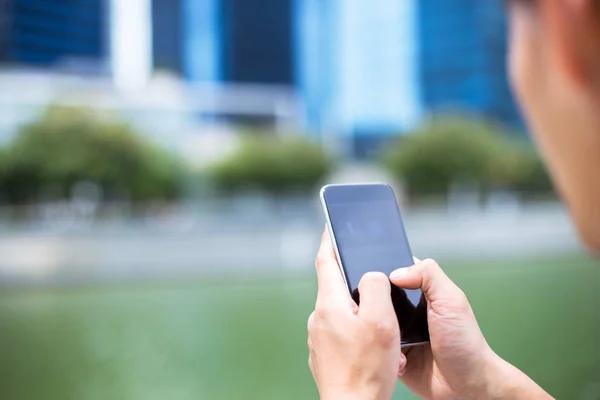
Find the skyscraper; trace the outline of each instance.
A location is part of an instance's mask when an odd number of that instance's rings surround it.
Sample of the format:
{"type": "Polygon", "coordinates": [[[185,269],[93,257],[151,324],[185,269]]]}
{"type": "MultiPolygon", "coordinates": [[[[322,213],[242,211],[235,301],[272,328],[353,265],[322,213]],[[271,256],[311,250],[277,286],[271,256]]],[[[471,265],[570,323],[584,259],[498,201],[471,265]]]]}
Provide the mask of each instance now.
{"type": "Polygon", "coordinates": [[[182,56],[184,34],[182,23],[183,15],[181,5],[183,0],[152,0],[152,33],[153,31],[152,43],[153,65],[155,69],[167,70],[179,74],[183,72],[183,54],[182,56]]]}
{"type": "Polygon", "coordinates": [[[208,82],[270,84],[292,85],[294,80],[294,53],[292,0],[254,0],[250,2],[246,0],[152,0],[153,59],[155,68],[162,68],[177,72],[189,81],[208,82]]]}
{"type": "Polygon", "coordinates": [[[416,23],[416,0],[373,0],[369,2],[303,0],[298,2],[297,16],[298,62],[298,86],[306,104],[308,119],[312,129],[325,134],[342,135],[354,142],[353,153],[366,155],[381,142],[394,135],[412,128],[421,118],[420,92],[416,59],[418,42],[416,23]]]}
{"type": "Polygon", "coordinates": [[[418,5],[418,23],[420,82],[423,105],[430,112],[465,112],[488,118],[516,127],[520,126],[521,122],[507,81],[506,54],[507,50],[506,15],[504,8],[504,1],[498,0],[481,1],[475,0],[464,0],[459,3],[442,0],[419,0],[418,5]]]}
{"type": "MultiPolygon", "coordinates": [[[[294,53],[292,0],[184,0],[180,0],[183,17],[181,21],[182,43],[182,60],[184,76],[191,81],[206,81],[236,83],[275,84],[291,85],[294,81],[294,53]]],[[[163,40],[158,37],[159,33],[155,29],[155,40],[163,40]]]]}
{"type": "Polygon", "coordinates": [[[73,1],[49,0],[44,1],[34,0],[0,0],[0,62],[21,65],[27,65],[43,67],[75,62],[89,64],[101,64],[107,54],[107,40],[105,2],[101,0],[73,1]]]}
{"type": "Polygon", "coordinates": [[[7,60],[8,58],[10,43],[10,32],[11,22],[10,24],[11,2],[8,0],[0,0],[0,61],[7,60]]]}
{"type": "Polygon", "coordinates": [[[254,0],[250,3],[246,0],[222,0],[220,14],[223,43],[221,52],[223,71],[223,80],[229,82],[238,82],[292,85],[294,80],[293,71],[293,39],[292,0],[254,0]]]}
{"type": "Polygon", "coordinates": [[[371,147],[395,134],[411,131],[428,113],[461,112],[495,120],[519,129],[521,122],[507,81],[506,60],[506,20],[503,0],[449,2],[442,0],[373,0],[369,2],[306,0],[154,0],[154,65],[179,71],[185,79],[194,82],[268,84],[286,85],[295,88],[304,106],[308,130],[352,140],[356,149],[371,147]]]}

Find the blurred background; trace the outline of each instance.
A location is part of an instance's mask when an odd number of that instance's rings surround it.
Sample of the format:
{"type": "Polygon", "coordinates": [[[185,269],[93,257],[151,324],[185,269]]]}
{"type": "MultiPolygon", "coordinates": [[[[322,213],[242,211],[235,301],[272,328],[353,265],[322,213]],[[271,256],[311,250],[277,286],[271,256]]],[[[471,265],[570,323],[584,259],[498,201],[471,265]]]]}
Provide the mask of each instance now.
{"type": "MultiPolygon", "coordinates": [[[[579,246],[573,226],[557,198],[513,100],[506,78],[506,22],[503,1],[391,0],[351,1],[315,0],[0,0],[0,399],[297,399],[318,398],[307,366],[306,323],[316,292],[312,263],[324,224],[318,201],[318,187],[327,182],[389,181],[395,186],[415,255],[436,258],[468,295],[492,348],[561,399],[600,399],[600,321],[599,312],[600,268],[579,246]]],[[[399,385],[397,399],[413,398],[399,385]]]]}

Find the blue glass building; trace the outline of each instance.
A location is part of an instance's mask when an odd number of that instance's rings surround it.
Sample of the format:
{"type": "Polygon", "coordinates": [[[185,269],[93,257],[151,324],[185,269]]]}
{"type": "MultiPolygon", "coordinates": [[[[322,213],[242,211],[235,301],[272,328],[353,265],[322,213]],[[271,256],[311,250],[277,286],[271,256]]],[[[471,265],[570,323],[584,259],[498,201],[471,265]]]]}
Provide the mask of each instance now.
{"type": "Polygon", "coordinates": [[[155,69],[166,70],[181,74],[183,67],[183,56],[182,52],[183,46],[184,33],[182,27],[182,20],[183,16],[181,6],[182,0],[152,0],[152,30],[153,34],[152,43],[153,65],[155,69]]]}
{"type": "Polygon", "coordinates": [[[250,2],[246,0],[221,0],[219,17],[222,39],[221,55],[222,79],[227,82],[259,83],[292,85],[293,81],[293,54],[292,27],[293,26],[291,0],[254,0],[250,2]]]}
{"type": "Polygon", "coordinates": [[[350,151],[359,156],[368,154],[393,136],[413,128],[422,118],[417,58],[416,0],[373,0],[368,2],[336,0],[332,1],[302,0],[297,2],[296,38],[298,42],[298,88],[305,101],[310,129],[325,135],[345,136],[353,145],[350,151]]]}
{"type": "Polygon", "coordinates": [[[2,11],[0,19],[0,62],[15,64],[41,66],[48,66],[67,61],[103,61],[107,53],[107,42],[105,2],[101,0],[80,0],[76,1],[56,0],[0,0],[2,11]]]}
{"type": "Polygon", "coordinates": [[[10,32],[11,22],[10,18],[12,5],[10,1],[6,0],[0,0],[0,62],[8,59],[9,50],[10,46],[10,32]]]}
{"type": "MultiPolygon", "coordinates": [[[[506,18],[503,0],[453,2],[445,0],[372,0],[368,2],[339,0],[179,0],[174,2],[181,11],[172,24],[164,24],[163,31],[175,29],[167,26],[180,26],[181,44],[177,47],[177,36],[155,32],[155,39],[170,42],[171,58],[180,57],[182,76],[191,81],[290,85],[296,89],[304,105],[308,130],[317,134],[339,136],[354,142],[354,149],[362,153],[395,135],[412,130],[430,113],[461,112],[477,115],[520,128],[521,122],[507,82],[506,59],[506,18]]],[[[160,18],[166,18],[167,14],[159,10],[160,18]]]]}
{"type": "Polygon", "coordinates": [[[492,119],[514,127],[521,127],[521,121],[511,93],[507,79],[507,30],[504,0],[464,0],[459,3],[445,0],[419,0],[418,22],[420,81],[422,100],[425,108],[430,112],[465,112],[492,119]]]}
{"type": "MultiPolygon", "coordinates": [[[[154,8],[154,40],[172,43],[171,48],[181,49],[181,57],[173,52],[169,55],[170,59],[180,58],[174,64],[181,63],[181,72],[186,79],[197,82],[247,83],[293,85],[294,81],[294,53],[292,0],[179,0],[167,6],[179,10],[180,21],[171,23],[163,22],[167,19],[176,20],[171,16],[154,8]],[[181,33],[181,39],[179,46],[175,46],[175,40],[164,39],[177,24],[181,33]]],[[[154,3],[162,3],[166,5],[168,0],[154,0],[154,3]]],[[[155,53],[160,46],[155,45],[155,53]]],[[[155,62],[160,64],[156,55],[155,62]]]]}

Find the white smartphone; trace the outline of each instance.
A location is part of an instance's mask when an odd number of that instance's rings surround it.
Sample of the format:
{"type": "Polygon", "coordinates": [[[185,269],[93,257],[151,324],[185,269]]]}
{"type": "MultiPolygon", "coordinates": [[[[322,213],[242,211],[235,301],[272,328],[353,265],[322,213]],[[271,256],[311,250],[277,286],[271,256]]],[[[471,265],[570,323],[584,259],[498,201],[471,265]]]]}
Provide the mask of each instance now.
{"type": "MultiPolygon", "coordinates": [[[[396,269],[412,266],[414,263],[401,215],[393,190],[388,184],[380,183],[370,184],[328,185],[321,189],[320,196],[329,231],[336,253],[339,265],[353,299],[360,304],[360,295],[357,288],[364,273],[374,271],[382,272],[388,275],[396,269]]],[[[421,290],[404,290],[392,285],[391,297],[400,327],[402,347],[413,346],[430,342],[427,322],[427,304],[421,290]]]]}

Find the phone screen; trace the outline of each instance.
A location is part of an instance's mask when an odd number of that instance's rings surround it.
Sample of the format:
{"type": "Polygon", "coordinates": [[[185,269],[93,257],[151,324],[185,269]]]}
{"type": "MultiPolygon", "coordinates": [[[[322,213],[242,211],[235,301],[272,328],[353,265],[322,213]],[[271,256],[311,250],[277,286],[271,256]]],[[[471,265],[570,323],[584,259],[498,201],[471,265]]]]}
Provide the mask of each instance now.
{"type": "MultiPolygon", "coordinates": [[[[365,273],[373,271],[383,272],[387,275],[399,268],[412,266],[414,262],[401,216],[393,191],[388,185],[376,184],[372,185],[349,185],[329,186],[324,189],[323,194],[330,223],[348,285],[353,298],[359,305],[360,297],[358,290],[359,282],[365,273]]],[[[427,305],[421,290],[403,290],[392,285],[392,300],[400,326],[403,345],[429,341],[427,322],[427,305]]]]}

